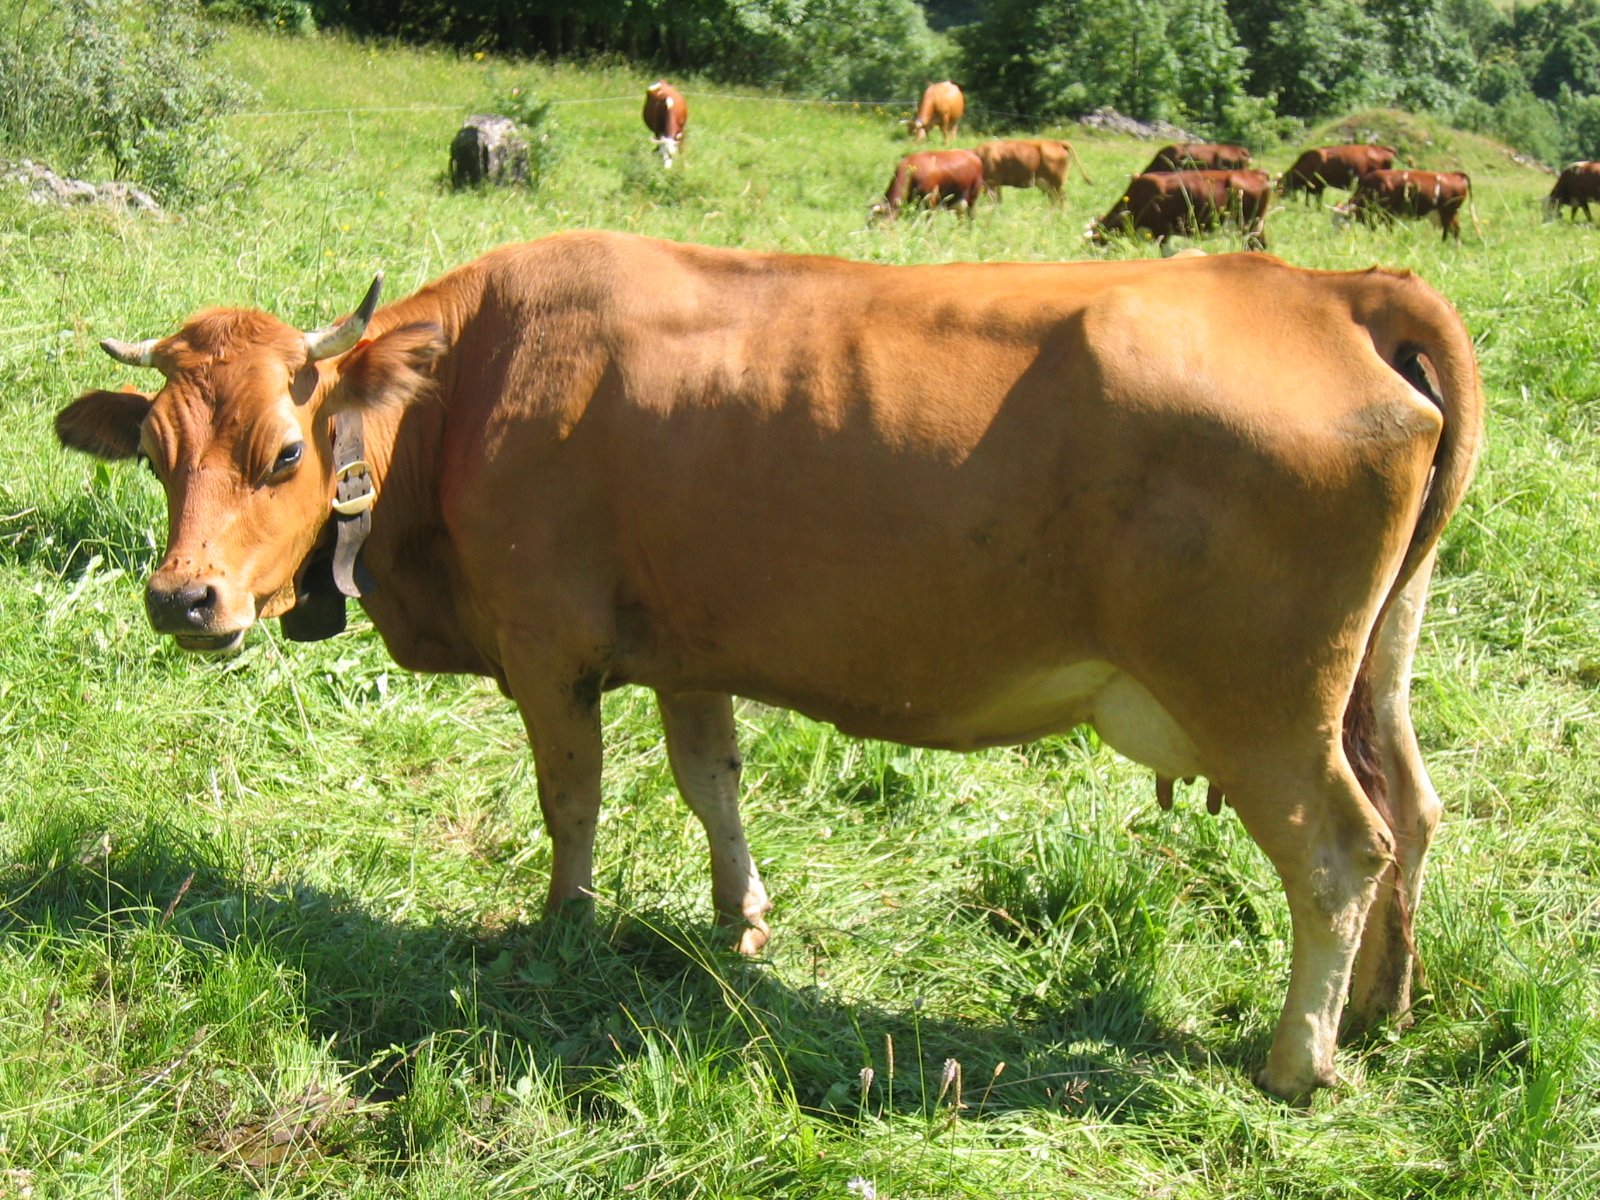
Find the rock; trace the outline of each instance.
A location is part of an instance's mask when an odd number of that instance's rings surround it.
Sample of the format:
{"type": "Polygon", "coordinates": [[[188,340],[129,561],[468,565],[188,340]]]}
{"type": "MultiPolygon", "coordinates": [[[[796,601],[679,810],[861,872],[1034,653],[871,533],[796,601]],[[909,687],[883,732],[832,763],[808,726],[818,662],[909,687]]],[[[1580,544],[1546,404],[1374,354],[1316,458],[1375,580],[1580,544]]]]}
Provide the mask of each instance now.
{"type": "Polygon", "coordinates": [[[1087,127],[1128,136],[1172,142],[1198,142],[1206,140],[1166,121],[1144,122],[1124,115],[1109,107],[1103,107],[1077,119],[1078,123],[1087,127]]]}
{"type": "Polygon", "coordinates": [[[491,114],[471,115],[452,141],[450,152],[450,180],[452,188],[459,188],[489,184],[495,185],[526,184],[529,180],[529,146],[510,118],[491,114]]]}
{"type": "Polygon", "coordinates": [[[77,204],[99,204],[117,211],[158,214],[163,211],[150,194],[128,183],[112,181],[99,184],[61,176],[41,164],[24,159],[15,161],[0,161],[0,181],[17,182],[29,186],[29,199],[42,204],[54,204],[65,207],[77,204]]]}

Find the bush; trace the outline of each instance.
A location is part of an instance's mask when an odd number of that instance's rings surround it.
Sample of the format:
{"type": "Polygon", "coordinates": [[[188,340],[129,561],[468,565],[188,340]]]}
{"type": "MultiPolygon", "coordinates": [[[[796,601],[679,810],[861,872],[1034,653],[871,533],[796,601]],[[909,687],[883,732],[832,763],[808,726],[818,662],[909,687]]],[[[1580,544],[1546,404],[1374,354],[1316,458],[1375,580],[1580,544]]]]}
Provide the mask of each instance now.
{"type": "Polygon", "coordinates": [[[80,174],[109,173],[113,179],[138,183],[167,203],[181,203],[220,193],[246,181],[238,149],[226,137],[219,117],[241,105],[250,94],[241,84],[203,62],[216,36],[200,19],[193,0],[172,0],[157,12],[135,0],[57,0],[39,5],[32,0],[0,0],[0,140],[10,151],[49,161],[56,170],[80,174]]]}
{"type": "Polygon", "coordinates": [[[515,122],[528,145],[528,189],[537,192],[561,156],[561,146],[553,113],[553,103],[547,100],[540,100],[532,89],[524,85],[515,85],[490,109],[508,117],[515,122]]]}
{"type": "Polygon", "coordinates": [[[207,12],[220,17],[249,22],[301,36],[307,36],[316,32],[317,26],[312,6],[309,0],[206,0],[207,12]]]}

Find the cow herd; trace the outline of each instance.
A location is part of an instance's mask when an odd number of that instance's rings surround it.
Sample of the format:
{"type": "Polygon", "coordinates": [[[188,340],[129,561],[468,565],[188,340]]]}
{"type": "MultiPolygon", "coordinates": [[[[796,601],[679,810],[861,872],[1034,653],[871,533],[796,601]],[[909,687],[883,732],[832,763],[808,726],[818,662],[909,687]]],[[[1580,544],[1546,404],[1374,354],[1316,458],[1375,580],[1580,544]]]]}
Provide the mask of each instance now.
{"type": "MultiPolygon", "coordinates": [[[[1394,148],[1354,142],[1308,149],[1276,180],[1253,166],[1250,149],[1236,144],[1185,142],[1162,146],[1143,170],[1133,176],[1104,217],[1090,221],[1084,237],[1101,246],[1110,234],[1144,234],[1164,245],[1169,238],[1207,232],[1227,223],[1237,226],[1247,247],[1266,248],[1266,213],[1273,194],[1321,203],[1328,187],[1349,190],[1349,199],[1331,210],[1336,228],[1354,221],[1370,226],[1403,218],[1436,218],[1443,238],[1460,238],[1460,212],[1471,200],[1471,180],[1465,172],[1397,168],[1394,148]]],[[[966,109],[960,86],[947,80],[929,84],[908,124],[913,141],[926,141],[929,129],[940,129],[946,148],[913,152],[900,159],[882,198],[870,206],[871,221],[893,220],[904,210],[949,207],[970,220],[980,195],[999,204],[1003,187],[1038,188],[1058,207],[1074,163],[1085,183],[1093,184],[1070,143],[1059,139],[997,139],[964,150],[949,147],[966,109]]],[[[642,115],[667,168],[673,164],[687,125],[688,105],[681,92],[662,79],[649,86],[642,115]]],[[[1576,162],[1562,171],[1544,206],[1547,221],[1567,209],[1593,219],[1589,204],[1600,199],[1600,162],[1576,162]]]]}

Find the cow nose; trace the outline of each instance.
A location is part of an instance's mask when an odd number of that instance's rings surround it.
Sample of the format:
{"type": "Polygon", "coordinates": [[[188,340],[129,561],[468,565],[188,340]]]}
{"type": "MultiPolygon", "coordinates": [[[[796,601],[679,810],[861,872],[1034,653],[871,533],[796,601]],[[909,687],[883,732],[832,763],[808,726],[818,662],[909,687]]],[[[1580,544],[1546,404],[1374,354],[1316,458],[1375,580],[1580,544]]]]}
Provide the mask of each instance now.
{"type": "Polygon", "coordinates": [[[152,580],[147,587],[146,596],[147,611],[153,627],[159,632],[185,632],[210,628],[214,618],[217,604],[217,590],[205,580],[192,580],[181,582],[171,586],[152,580]]]}

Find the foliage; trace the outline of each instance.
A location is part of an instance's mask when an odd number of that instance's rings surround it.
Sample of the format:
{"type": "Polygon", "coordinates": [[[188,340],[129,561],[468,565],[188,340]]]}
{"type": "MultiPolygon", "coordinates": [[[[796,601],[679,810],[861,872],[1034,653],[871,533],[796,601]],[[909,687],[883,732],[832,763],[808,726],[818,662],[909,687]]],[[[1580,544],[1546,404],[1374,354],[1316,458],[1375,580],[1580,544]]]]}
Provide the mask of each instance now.
{"type": "Polygon", "coordinates": [[[1223,0],[1103,0],[1091,3],[1086,0],[988,0],[979,21],[962,31],[963,80],[990,104],[1021,120],[1067,117],[1107,104],[1136,117],[1188,123],[1222,136],[1232,136],[1270,114],[1270,105],[1251,101],[1245,90],[1245,54],[1237,43],[1223,0]]]}
{"type": "Polygon", "coordinates": [[[209,14],[228,19],[250,21],[277,31],[303,36],[315,33],[317,29],[313,0],[203,0],[209,14]]]}
{"type": "Polygon", "coordinates": [[[244,100],[249,89],[205,63],[217,35],[200,20],[193,0],[174,0],[157,14],[137,0],[62,0],[58,5],[12,0],[0,9],[0,103],[0,140],[12,151],[47,160],[60,172],[109,171],[113,178],[139,183],[169,203],[183,203],[236,186],[248,177],[240,169],[238,150],[226,135],[221,118],[244,100]]]}
{"type": "Polygon", "coordinates": [[[554,117],[554,106],[549,99],[542,99],[532,85],[519,83],[510,87],[492,107],[494,112],[508,117],[515,122],[528,147],[528,189],[537,192],[561,158],[562,148],[558,125],[554,117]]]}

